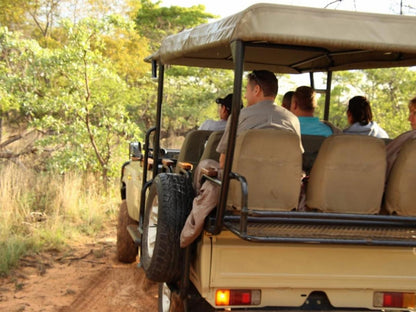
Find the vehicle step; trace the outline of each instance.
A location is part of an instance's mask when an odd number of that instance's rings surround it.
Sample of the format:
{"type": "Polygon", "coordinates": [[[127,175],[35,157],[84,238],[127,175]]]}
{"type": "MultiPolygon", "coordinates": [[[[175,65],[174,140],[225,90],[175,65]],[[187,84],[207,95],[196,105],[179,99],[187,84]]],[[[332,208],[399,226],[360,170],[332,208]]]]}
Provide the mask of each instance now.
{"type": "Polygon", "coordinates": [[[247,221],[243,224],[240,216],[232,215],[226,215],[224,219],[224,225],[232,232],[243,239],[251,241],[262,242],[315,243],[340,244],[371,245],[397,246],[408,247],[416,247],[416,223],[414,218],[409,218],[388,216],[345,215],[337,214],[295,213],[291,213],[274,213],[274,217],[247,217],[247,221]]]}
{"type": "Polygon", "coordinates": [[[129,233],[135,244],[139,246],[141,243],[141,234],[137,225],[132,224],[127,226],[128,233],[129,233]]]}

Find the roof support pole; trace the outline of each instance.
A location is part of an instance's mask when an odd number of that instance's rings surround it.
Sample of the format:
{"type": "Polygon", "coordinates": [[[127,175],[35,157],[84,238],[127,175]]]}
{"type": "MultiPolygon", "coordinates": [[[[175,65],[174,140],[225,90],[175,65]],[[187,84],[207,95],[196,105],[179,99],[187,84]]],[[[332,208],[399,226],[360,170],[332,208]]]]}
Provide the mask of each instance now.
{"type": "Polygon", "coordinates": [[[327,121],[328,121],[329,117],[330,105],[331,87],[332,83],[332,71],[328,71],[327,74],[326,92],[325,97],[325,101],[324,120],[327,121]]]}
{"type": "Polygon", "coordinates": [[[311,88],[315,90],[314,75],[314,73],[312,72],[309,73],[310,79],[310,84],[311,88]]]}
{"type": "Polygon", "coordinates": [[[216,216],[215,227],[213,230],[213,234],[219,234],[221,231],[223,223],[223,219],[226,206],[227,199],[230,180],[230,174],[232,166],[235,144],[238,125],[238,120],[240,111],[242,83],[244,70],[244,62],[245,46],[244,42],[239,40],[232,42],[231,47],[233,53],[234,67],[234,83],[230,127],[227,150],[225,159],[224,172],[222,180],[222,184],[219,204],[216,216]]]}
{"type": "Polygon", "coordinates": [[[163,64],[159,64],[158,87],[157,101],[156,124],[156,128],[154,136],[153,157],[154,162],[153,167],[153,178],[155,178],[158,173],[158,162],[160,147],[160,143],[161,121],[161,114],[163,98],[164,78],[164,66],[163,64]]]}

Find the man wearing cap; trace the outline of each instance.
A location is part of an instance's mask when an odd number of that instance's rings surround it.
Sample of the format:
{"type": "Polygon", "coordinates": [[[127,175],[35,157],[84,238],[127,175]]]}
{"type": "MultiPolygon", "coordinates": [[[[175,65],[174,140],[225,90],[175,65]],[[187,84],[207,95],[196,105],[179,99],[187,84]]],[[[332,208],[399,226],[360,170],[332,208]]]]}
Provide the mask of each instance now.
{"type": "Polygon", "coordinates": [[[220,120],[207,120],[200,126],[198,130],[222,131],[226,128],[227,120],[231,112],[232,102],[232,94],[228,94],[226,97],[222,98],[217,98],[215,103],[219,104],[218,109],[220,120]]]}

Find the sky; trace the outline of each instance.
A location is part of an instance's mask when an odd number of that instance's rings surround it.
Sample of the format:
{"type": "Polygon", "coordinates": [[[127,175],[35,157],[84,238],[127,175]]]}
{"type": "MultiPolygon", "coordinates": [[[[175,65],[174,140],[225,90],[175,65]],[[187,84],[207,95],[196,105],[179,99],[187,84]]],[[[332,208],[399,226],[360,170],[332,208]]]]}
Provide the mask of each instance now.
{"type": "Polygon", "coordinates": [[[168,7],[173,5],[185,7],[189,7],[194,5],[201,4],[205,5],[207,12],[212,13],[221,17],[225,17],[243,10],[253,4],[261,2],[266,3],[271,3],[291,5],[304,6],[323,8],[328,5],[328,8],[343,10],[357,11],[379,13],[389,13],[391,14],[399,12],[399,0],[344,0],[340,1],[332,0],[257,0],[162,0],[161,6],[166,6],[168,7]]]}

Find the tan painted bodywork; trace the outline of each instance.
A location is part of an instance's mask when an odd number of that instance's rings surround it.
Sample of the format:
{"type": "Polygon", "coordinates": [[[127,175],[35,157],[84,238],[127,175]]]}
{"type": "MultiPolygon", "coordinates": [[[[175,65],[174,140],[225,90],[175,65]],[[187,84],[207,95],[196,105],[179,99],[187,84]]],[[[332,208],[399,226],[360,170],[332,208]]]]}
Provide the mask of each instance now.
{"type": "Polygon", "coordinates": [[[230,232],[224,230],[220,235],[214,236],[205,235],[198,245],[198,254],[192,268],[191,279],[202,295],[209,303],[214,304],[216,289],[261,289],[261,306],[301,306],[309,294],[314,291],[322,291],[326,293],[332,305],[336,307],[363,308],[374,309],[373,302],[374,291],[395,291],[416,292],[416,249],[407,247],[347,246],[348,245],[253,243],[242,240],[230,232]]]}
{"type": "Polygon", "coordinates": [[[129,161],[131,162],[124,167],[124,172],[122,181],[126,184],[126,199],[129,216],[134,220],[139,221],[140,204],[141,182],[141,174],[142,170],[140,161],[129,161]]]}

